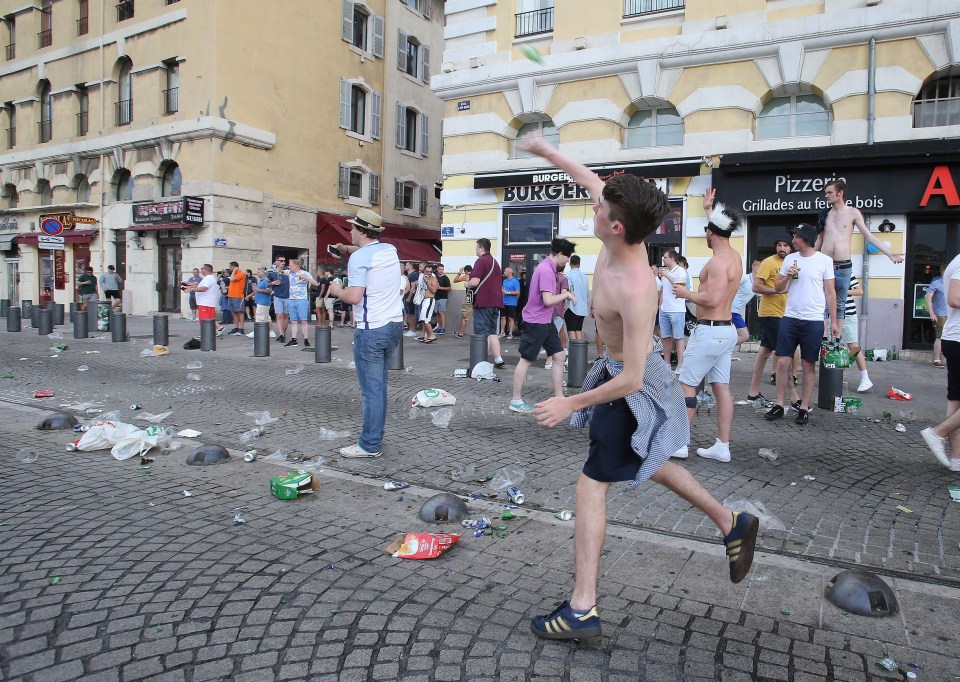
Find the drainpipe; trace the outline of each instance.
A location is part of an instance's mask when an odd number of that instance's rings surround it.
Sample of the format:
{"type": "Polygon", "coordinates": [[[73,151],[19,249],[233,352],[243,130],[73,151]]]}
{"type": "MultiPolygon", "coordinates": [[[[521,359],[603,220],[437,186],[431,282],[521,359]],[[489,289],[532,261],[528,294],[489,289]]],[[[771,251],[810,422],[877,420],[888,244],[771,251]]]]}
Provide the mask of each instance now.
{"type": "Polygon", "coordinates": [[[875,111],[876,83],[875,81],[876,61],[876,41],[875,37],[871,37],[869,41],[869,55],[868,84],[867,145],[874,145],[875,111]]]}

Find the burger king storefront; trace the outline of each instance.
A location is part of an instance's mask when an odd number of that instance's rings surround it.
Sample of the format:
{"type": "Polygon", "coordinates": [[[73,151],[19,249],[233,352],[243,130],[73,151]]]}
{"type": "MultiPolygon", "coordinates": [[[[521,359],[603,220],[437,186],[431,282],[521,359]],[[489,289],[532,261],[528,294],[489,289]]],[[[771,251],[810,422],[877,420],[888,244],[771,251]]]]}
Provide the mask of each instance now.
{"type": "Polygon", "coordinates": [[[855,275],[864,281],[865,295],[860,309],[862,346],[867,347],[928,350],[932,347],[934,328],[925,309],[924,288],[938,273],[940,264],[949,262],[960,249],[960,140],[899,142],[724,155],[712,178],[718,200],[740,211],[747,217],[747,262],[773,254],[773,243],[785,234],[787,228],[801,222],[816,224],[819,212],[827,207],[823,198],[826,185],[836,178],[847,184],[846,203],[861,210],[866,226],[891,252],[904,254],[904,263],[897,264],[865,242],[857,229],[850,244],[855,275]]]}

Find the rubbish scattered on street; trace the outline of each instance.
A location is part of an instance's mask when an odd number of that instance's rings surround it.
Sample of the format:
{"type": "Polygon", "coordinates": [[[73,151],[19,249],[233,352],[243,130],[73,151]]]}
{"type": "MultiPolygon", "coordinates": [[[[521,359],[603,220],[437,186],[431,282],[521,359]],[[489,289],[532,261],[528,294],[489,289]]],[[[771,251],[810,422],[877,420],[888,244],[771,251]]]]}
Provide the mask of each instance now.
{"type": "Polygon", "coordinates": [[[191,497],[192,495],[192,493],[190,491],[186,490],[183,491],[183,496],[186,497],[191,497]]]}
{"type": "Polygon", "coordinates": [[[356,366],[354,361],[351,361],[348,365],[348,369],[355,369],[356,366]]]}
{"type": "Polygon", "coordinates": [[[142,405],[139,403],[135,403],[130,406],[130,410],[136,411],[142,409],[142,405]]]}
{"type": "Polygon", "coordinates": [[[484,529],[490,527],[491,523],[489,519],[484,517],[479,519],[465,519],[461,521],[461,526],[470,529],[484,529]]]}
{"type": "Polygon", "coordinates": [[[408,483],[397,481],[390,481],[383,484],[383,489],[387,491],[394,491],[404,489],[409,487],[408,483]]]}
{"type": "Polygon", "coordinates": [[[156,356],[163,356],[169,354],[169,350],[168,347],[160,344],[155,344],[152,348],[153,354],[156,356]]]}
{"type": "Polygon", "coordinates": [[[320,440],[336,440],[346,438],[350,436],[350,431],[338,431],[321,427],[319,433],[320,440]]]}
{"type": "Polygon", "coordinates": [[[729,510],[735,512],[746,512],[758,517],[764,531],[777,530],[786,530],[784,524],[774,515],[766,510],[760,501],[751,502],[746,500],[738,500],[730,502],[724,500],[723,504],[729,510]]]}
{"type": "Polygon", "coordinates": [[[466,368],[458,368],[460,369],[455,369],[452,375],[455,378],[467,378],[469,373],[466,368]]]}
{"type": "Polygon", "coordinates": [[[456,397],[442,389],[430,388],[419,391],[414,397],[411,402],[412,406],[427,407],[433,407],[451,405],[456,404],[456,397]]]}
{"type": "Polygon", "coordinates": [[[191,438],[195,438],[200,436],[202,432],[191,429],[184,429],[180,431],[175,434],[180,437],[191,438]]]}
{"type": "Polygon", "coordinates": [[[198,374],[194,373],[190,373],[186,375],[186,379],[190,381],[194,381],[198,382],[202,380],[202,377],[198,374]]]}
{"type": "Polygon", "coordinates": [[[789,609],[783,608],[781,610],[780,608],[780,613],[785,616],[789,616],[791,615],[791,611],[789,609]]]}
{"type": "Polygon", "coordinates": [[[288,459],[288,452],[283,449],[278,449],[270,455],[265,458],[265,460],[274,461],[274,462],[279,461],[286,462],[288,459]]]}
{"type": "Polygon", "coordinates": [[[404,369],[405,373],[413,373],[414,369],[412,366],[408,366],[404,369]]]}
{"type": "Polygon", "coordinates": [[[39,453],[34,449],[20,449],[16,454],[16,459],[22,463],[29,464],[35,462],[39,457],[39,453]]]}
{"type": "Polygon", "coordinates": [[[948,491],[953,501],[960,501],[960,485],[948,485],[948,491]]]}
{"type": "Polygon", "coordinates": [[[257,450],[249,450],[244,455],[244,461],[248,463],[255,461],[257,458],[257,450]]]}
{"type": "Polygon", "coordinates": [[[515,519],[516,515],[509,509],[504,509],[500,517],[504,520],[508,520],[515,519]]]}
{"type": "Polygon", "coordinates": [[[896,509],[904,513],[912,513],[912,510],[902,505],[897,505],[896,509]]]}
{"type": "MultiPolygon", "coordinates": [[[[521,489],[517,487],[513,486],[508,489],[507,493],[508,497],[512,503],[517,505],[521,505],[525,502],[525,497],[521,489]]],[[[521,481],[524,476],[521,475],[521,481]]]]}
{"type": "Polygon", "coordinates": [[[435,558],[447,550],[460,539],[461,535],[449,533],[408,533],[402,538],[398,538],[385,550],[395,558],[418,560],[435,558]]]}
{"type": "Polygon", "coordinates": [[[877,667],[887,671],[892,672],[897,670],[897,664],[893,659],[889,657],[885,657],[876,663],[877,667]]]}
{"type": "Polygon", "coordinates": [[[63,339],[64,337],[61,331],[57,330],[56,330],[46,336],[52,340],[56,340],[63,339]]]}
{"type": "Polygon", "coordinates": [[[916,421],[916,414],[914,410],[902,410],[898,412],[898,420],[902,422],[907,421],[916,421]]]}
{"type": "Polygon", "coordinates": [[[286,369],[284,374],[290,376],[293,375],[297,375],[301,373],[305,368],[303,364],[297,364],[295,367],[286,369]]]}
{"type": "Polygon", "coordinates": [[[185,369],[192,370],[197,370],[203,368],[203,363],[199,361],[188,363],[185,367],[185,369]]]}
{"type": "Polygon", "coordinates": [[[173,411],[168,411],[163,413],[155,414],[144,412],[136,417],[137,420],[141,420],[149,422],[149,423],[158,424],[171,415],[173,411]]]}
{"type": "Polygon", "coordinates": [[[556,518],[557,518],[563,521],[570,521],[573,517],[573,513],[568,510],[561,510],[555,514],[556,518]]]}
{"type": "Polygon", "coordinates": [[[888,397],[895,400],[906,401],[912,400],[912,394],[906,392],[896,388],[892,387],[888,390],[887,395],[888,397]]]}
{"type": "Polygon", "coordinates": [[[77,371],[81,372],[85,372],[89,370],[89,366],[84,364],[85,365],[78,366],[77,371]]]}
{"type": "Polygon", "coordinates": [[[149,348],[144,348],[140,353],[140,357],[152,357],[155,355],[154,354],[153,350],[149,348]]]}
{"type": "Polygon", "coordinates": [[[13,374],[8,372],[9,373],[3,373],[0,377],[0,378],[7,379],[11,379],[15,378],[13,374]]]}
{"type": "Polygon", "coordinates": [[[280,500],[286,500],[295,499],[303,495],[313,494],[319,490],[319,481],[316,476],[308,472],[289,472],[276,477],[270,478],[270,490],[274,497],[280,500]]]}
{"type": "Polygon", "coordinates": [[[500,378],[495,374],[493,364],[489,362],[483,361],[476,364],[470,373],[471,377],[478,381],[485,379],[497,381],[500,378]]]}
{"type": "Polygon", "coordinates": [[[816,479],[817,478],[811,475],[805,475],[803,478],[803,480],[810,481],[815,481],[816,479]]]}
{"type": "Polygon", "coordinates": [[[260,437],[264,433],[264,429],[260,427],[256,427],[247,431],[243,433],[239,436],[239,443],[248,443],[260,437]]]}
{"type": "MultiPolygon", "coordinates": [[[[82,351],[82,354],[86,355],[95,354],[100,354],[100,351],[94,350],[85,350],[87,351],[82,351]]],[[[65,345],[64,350],[68,349],[65,345]]]]}
{"type": "Polygon", "coordinates": [[[254,423],[258,426],[265,426],[279,421],[279,418],[271,417],[270,411],[256,411],[252,412],[246,412],[245,415],[254,418],[254,423]]]}
{"type": "Polygon", "coordinates": [[[897,423],[895,427],[895,431],[902,433],[905,433],[907,430],[904,424],[900,423],[897,423]]]}
{"type": "Polygon", "coordinates": [[[432,413],[431,418],[432,423],[437,427],[447,429],[453,416],[453,412],[452,408],[444,407],[432,413]]]}
{"type": "Polygon", "coordinates": [[[522,468],[514,465],[508,465],[498,470],[493,476],[488,484],[491,489],[499,492],[503,491],[520,483],[524,480],[525,474],[522,468]]]}
{"type": "Polygon", "coordinates": [[[470,481],[474,479],[476,474],[476,470],[474,464],[468,464],[466,465],[456,465],[451,471],[450,477],[453,481],[462,482],[470,481]]]}
{"type": "Polygon", "coordinates": [[[54,397],[54,391],[35,391],[34,396],[35,398],[39,398],[54,397]]]}
{"type": "Polygon", "coordinates": [[[238,511],[235,515],[234,519],[233,519],[235,524],[245,524],[246,522],[241,513],[241,512],[238,511]]]}
{"type": "Polygon", "coordinates": [[[290,459],[298,464],[297,468],[299,472],[309,471],[320,472],[326,467],[326,463],[323,457],[318,456],[313,459],[308,459],[302,455],[290,459]]]}
{"type": "Polygon", "coordinates": [[[862,399],[854,396],[834,397],[834,413],[847,413],[858,414],[862,406],[862,399]]]}
{"type": "Polygon", "coordinates": [[[778,450],[771,448],[759,448],[758,455],[763,458],[772,461],[776,460],[778,458],[779,454],[778,450]]]}
{"type": "Polygon", "coordinates": [[[49,583],[52,584],[57,584],[61,582],[62,578],[63,577],[55,576],[49,579],[49,583]]]}

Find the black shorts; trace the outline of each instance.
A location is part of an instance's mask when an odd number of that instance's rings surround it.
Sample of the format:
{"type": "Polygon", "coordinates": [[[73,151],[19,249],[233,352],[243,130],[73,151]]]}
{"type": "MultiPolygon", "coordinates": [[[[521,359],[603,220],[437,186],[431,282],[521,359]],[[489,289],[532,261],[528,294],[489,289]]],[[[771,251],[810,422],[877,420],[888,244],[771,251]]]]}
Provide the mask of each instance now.
{"type": "Polygon", "coordinates": [[[519,346],[520,357],[530,362],[535,362],[542,347],[549,357],[564,351],[556,327],[552,322],[542,324],[525,322],[519,346]]]}
{"type": "Polygon", "coordinates": [[[107,300],[115,299],[119,300],[121,297],[120,290],[105,290],[104,293],[104,299],[107,300]]]}
{"type": "Polygon", "coordinates": [[[564,315],[564,319],[568,332],[582,332],[585,316],[576,315],[571,309],[566,309],[564,315]]]}
{"type": "Polygon", "coordinates": [[[948,401],[960,401],[960,342],[948,340],[941,340],[941,353],[947,361],[947,373],[948,377],[947,398],[948,401]]]}
{"type": "Polygon", "coordinates": [[[595,405],[589,429],[589,454],[582,471],[590,479],[601,482],[633,481],[643,461],[631,447],[631,439],[637,428],[637,422],[624,398],[610,403],[595,405]]]}
{"type": "Polygon", "coordinates": [[[503,315],[505,318],[512,319],[516,319],[517,315],[517,306],[505,305],[503,315]]]}
{"type": "Polygon", "coordinates": [[[779,332],[780,322],[782,318],[778,317],[765,317],[758,317],[761,325],[761,336],[760,343],[761,347],[767,348],[771,350],[775,350],[777,346],[777,340],[779,332]]]}
{"type": "Polygon", "coordinates": [[[417,306],[412,300],[404,301],[405,314],[410,315],[417,315],[417,306]]]}

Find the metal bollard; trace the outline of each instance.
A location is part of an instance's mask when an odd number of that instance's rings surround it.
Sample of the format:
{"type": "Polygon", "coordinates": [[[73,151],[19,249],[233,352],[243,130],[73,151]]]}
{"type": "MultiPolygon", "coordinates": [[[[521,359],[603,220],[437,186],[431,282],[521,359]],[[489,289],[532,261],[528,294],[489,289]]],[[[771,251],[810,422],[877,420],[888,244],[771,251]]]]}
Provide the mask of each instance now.
{"type": "Polygon", "coordinates": [[[831,368],[825,367],[822,356],[819,362],[819,375],[817,378],[818,390],[817,405],[820,409],[832,412],[835,407],[835,400],[842,396],[843,389],[844,369],[838,368],[831,368]]]}
{"type": "Polygon", "coordinates": [[[8,309],[7,316],[7,323],[6,330],[9,332],[21,332],[21,313],[20,308],[12,306],[8,309]]]}
{"type": "Polygon", "coordinates": [[[488,361],[487,336],[482,335],[472,334],[470,337],[470,347],[468,376],[472,376],[472,369],[480,362],[484,362],[488,361]]]}
{"type": "Polygon", "coordinates": [[[96,334],[99,330],[98,324],[99,322],[99,316],[96,303],[89,303],[86,312],[88,334],[96,334]]]}
{"type": "Polygon", "coordinates": [[[30,319],[31,315],[32,304],[32,300],[26,299],[21,301],[21,319],[24,320],[30,319]]]}
{"type": "Polygon", "coordinates": [[[80,311],[80,304],[72,301],[69,305],[69,318],[71,323],[73,325],[76,313],[80,311]]]}
{"type": "Polygon", "coordinates": [[[115,312],[111,314],[110,327],[112,342],[123,342],[127,341],[126,318],[126,314],[119,312],[115,312]]]}
{"type": "Polygon", "coordinates": [[[153,316],[153,345],[169,346],[169,319],[167,315],[158,314],[153,316]]]}
{"type": "Polygon", "coordinates": [[[401,333],[399,342],[392,352],[389,356],[388,366],[388,370],[405,370],[403,351],[404,338],[401,333]]]}
{"type": "Polygon", "coordinates": [[[216,351],[216,320],[203,320],[200,322],[201,334],[201,351],[216,351]]]}
{"type": "Polygon", "coordinates": [[[0,299],[0,318],[4,318],[7,317],[7,312],[11,306],[10,305],[10,299],[0,299]]]}
{"type": "Polygon", "coordinates": [[[314,336],[315,356],[315,363],[331,363],[331,329],[326,325],[321,325],[315,328],[314,336]]]}
{"type": "Polygon", "coordinates": [[[270,357],[270,328],[271,326],[269,322],[255,322],[254,327],[254,357],[270,357]]]}
{"type": "Polygon", "coordinates": [[[33,305],[31,308],[31,327],[35,329],[39,327],[39,315],[42,309],[42,307],[38,305],[33,305]]]}
{"type": "Polygon", "coordinates": [[[589,342],[582,339],[574,339],[569,342],[568,368],[567,377],[567,384],[569,387],[580,388],[586,375],[588,366],[588,359],[589,342]]]}
{"type": "Polygon", "coordinates": [[[83,339],[88,338],[88,322],[86,314],[82,311],[76,310],[73,315],[74,332],[73,335],[74,339],[83,339]]]}
{"type": "Polygon", "coordinates": [[[53,330],[53,309],[46,308],[39,311],[38,328],[38,333],[42,336],[51,334],[53,330]]]}
{"type": "Polygon", "coordinates": [[[64,324],[65,307],[64,304],[54,304],[53,309],[53,326],[59,326],[64,324]]]}

